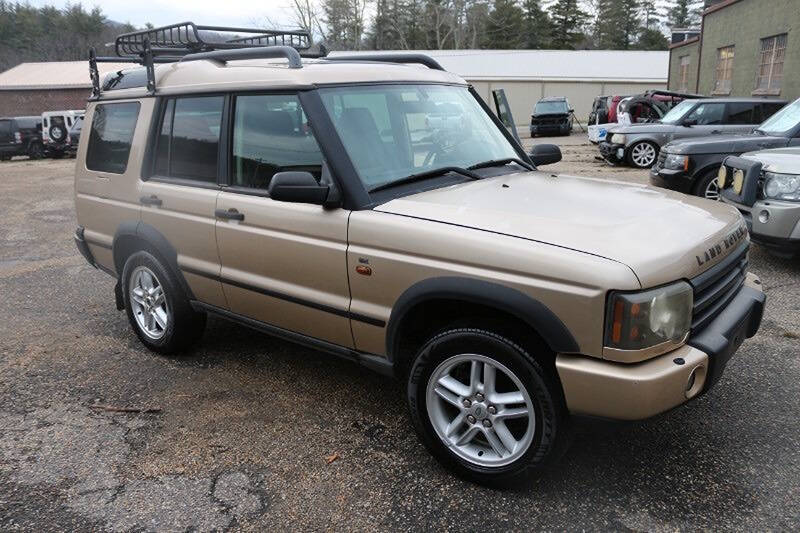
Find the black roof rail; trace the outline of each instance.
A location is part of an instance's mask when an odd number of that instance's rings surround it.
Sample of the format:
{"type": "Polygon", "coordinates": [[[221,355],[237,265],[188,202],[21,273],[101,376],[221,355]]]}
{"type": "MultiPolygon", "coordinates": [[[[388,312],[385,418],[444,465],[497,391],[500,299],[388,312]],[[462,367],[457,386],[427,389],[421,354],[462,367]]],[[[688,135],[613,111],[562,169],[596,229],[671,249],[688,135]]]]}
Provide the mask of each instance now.
{"type": "Polygon", "coordinates": [[[155,94],[154,64],[206,59],[224,62],[231,60],[282,57],[288,59],[290,68],[302,68],[301,57],[325,57],[327,50],[321,45],[312,51],[310,33],[304,30],[270,30],[258,28],[246,28],[196,25],[192,22],[183,22],[175,24],[121,34],[116,38],[114,46],[117,57],[98,57],[94,48],[89,51],[90,77],[92,81],[92,99],[99,98],[101,90],[97,63],[106,62],[136,63],[145,66],[148,94],[155,94]]]}
{"type": "Polygon", "coordinates": [[[408,64],[421,64],[435,70],[446,71],[435,59],[427,55],[418,53],[363,53],[365,54],[345,55],[329,56],[324,59],[331,61],[351,61],[356,62],[360,61],[371,62],[384,62],[408,64]]]}
{"type": "Polygon", "coordinates": [[[186,55],[181,58],[180,62],[203,60],[210,60],[224,62],[235,60],[276,58],[286,58],[289,63],[289,68],[302,68],[302,63],[301,56],[295,48],[288,46],[266,46],[264,47],[259,47],[229,50],[220,50],[195,53],[186,55]]]}

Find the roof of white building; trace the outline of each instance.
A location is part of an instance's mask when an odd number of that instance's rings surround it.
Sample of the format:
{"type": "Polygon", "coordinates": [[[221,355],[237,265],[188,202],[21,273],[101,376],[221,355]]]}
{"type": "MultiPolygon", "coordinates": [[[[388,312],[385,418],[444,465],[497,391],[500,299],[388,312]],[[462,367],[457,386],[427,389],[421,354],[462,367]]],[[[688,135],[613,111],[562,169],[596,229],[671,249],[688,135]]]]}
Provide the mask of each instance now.
{"type": "MultiPolygon", "coordinates": [[[[653,51],[576,51],[554,50],[432,50],[419,52],[432,56],[447,70],[471,81],[490,80],[547,81],[602,81],[666,83],[670,52],[653,51]]],[[[68,61],[64,62],[41,62],[23,63],[0,74],[0,90],[91,88],[87,61],[68,61]]],[[[131,67],[131,63],[99,63],[100,77],[107,73],[131,67]]]]}

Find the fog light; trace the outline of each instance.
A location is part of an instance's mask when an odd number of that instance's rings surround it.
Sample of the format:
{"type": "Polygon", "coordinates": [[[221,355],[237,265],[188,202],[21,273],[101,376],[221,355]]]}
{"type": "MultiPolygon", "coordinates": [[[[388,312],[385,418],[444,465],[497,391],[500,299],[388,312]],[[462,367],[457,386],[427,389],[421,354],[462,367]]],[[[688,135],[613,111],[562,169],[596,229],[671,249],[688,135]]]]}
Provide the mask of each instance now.
{"type": "Polygon", "coordinates": [[[690,399],[697,395],[702,389],[704,385],[706,376],[706,368],[703,366],[698,366],[692,370],[688,378],[686,386],[685,395],[687,399],[690,399]]]}
{"type": "Polygon", "coordinates": [[[767,210],[763,210],[759,213],[758,218],[761,223],[767,223],[769,220],[770,216],[768,211],[767,210]]]}

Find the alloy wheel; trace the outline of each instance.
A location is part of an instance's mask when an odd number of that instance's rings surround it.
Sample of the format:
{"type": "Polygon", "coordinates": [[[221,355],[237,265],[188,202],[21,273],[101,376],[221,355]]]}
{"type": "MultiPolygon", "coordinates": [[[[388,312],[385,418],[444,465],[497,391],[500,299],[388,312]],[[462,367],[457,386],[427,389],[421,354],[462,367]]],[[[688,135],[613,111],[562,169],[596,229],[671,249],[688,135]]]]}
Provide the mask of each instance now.
{"type": "Polygon", "coordinates": [[[631,153],[631,157],[634,163],[639,167],[645,168],[652,166],[656,159],[657,155],[655,147],[651,144],[646,142],[642,142],[633,146],[631,153]]]}
{"type": "Polygon", "coordinates": [[[522,382],[511,370],[494,359],[478,354],[461,354],[446,359],[432,373],[427,385],[426,398],[428,416],[437,435],[454,454],[473,464],[484,467],[498,467],[510,464],[524,455],[533,441],[536,424],[536,416],[532,400],[522,382]]]}
{"type": "Polygon", "coordinates": [[[139,328],[147,337],[156,340],[164,336],[170,320],[170,313],[162,284],[151,270],[144,266],[140,266],[135,269],[130,278],[129,296],[133,313],[139,328]]]}
{"type": "Polygon", "coordinates": [[[704,192],[704,197],[707,199],[717,201],[720,199],[720,192],[718,184],[716,179],[712,179],[710,183],[707,186],[704,192]]]}

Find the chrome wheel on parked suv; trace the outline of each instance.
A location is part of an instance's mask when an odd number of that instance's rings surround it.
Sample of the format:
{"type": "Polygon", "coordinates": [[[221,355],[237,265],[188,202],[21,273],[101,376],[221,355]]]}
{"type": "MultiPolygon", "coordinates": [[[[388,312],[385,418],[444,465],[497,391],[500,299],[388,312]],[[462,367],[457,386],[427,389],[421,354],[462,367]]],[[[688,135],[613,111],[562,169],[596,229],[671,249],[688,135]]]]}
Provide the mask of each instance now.
{"type": "Polygon", "coordinates": [[[648,141],[642,141],[634,144],[629,150],[628,157],[630,164],[638,168],[649,168],[653,166],[658,156],[658,147],[654,144],[648,141]]]}
{"type": "Polygon", "coordinates": [[[130,281],[129,294],[134,316],[139,327],[144,334],[153,339],[160,339],[164,334],[170,321],[170,313],[166,300],[163,287],[154,273],[145,266],[139,266],[134,270],[130,281]]]}

